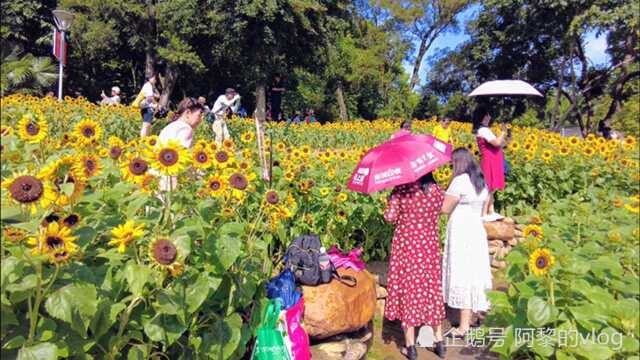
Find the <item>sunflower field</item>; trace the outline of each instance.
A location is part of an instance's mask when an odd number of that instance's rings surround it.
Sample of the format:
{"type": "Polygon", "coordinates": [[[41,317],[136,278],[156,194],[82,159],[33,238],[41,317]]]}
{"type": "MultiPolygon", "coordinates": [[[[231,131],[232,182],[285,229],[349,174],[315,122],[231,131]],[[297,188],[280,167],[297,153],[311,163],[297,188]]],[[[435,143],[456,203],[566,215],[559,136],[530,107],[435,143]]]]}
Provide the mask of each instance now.
{"type": "MultiPolygon", "coordinates": [[[[174,143],[161,144],[155,136],[139,139],[140,116],[136,110],[125,106],[100,107],[81,98],[63,100],[13,95],[1,99],[2,167],[1,357],[24,359],[86,358],[108,359],[187,358],[241,359],[247,352],[265,304],[263,286],[280,262],[287,244],[296,234],[319,233],[326,248],[335,243],[342,249],[363,246],[365,260],[387,259],[393,229],[381,219],[388,193],[364,195],[346,191],[346,183],[359,158],[371,147],[389,138],[399,126],[398,121],[385,120],[306,125],[267,124],[267,147],[273,166],[271,183],[261,180],[253,120],[233,119],[229,125],[234,138],[217,147],[206,122],[199,127],[193,149],[185,149],[174,143]],[[167,176],[176,176],[177,182],[167,184],[167,176]],[[174,191],[159,191],[166,186],[176,187],[174,191]]],[[[638,351],[640,291],[638,252],[639,170],[638,143],[633,135],[620,142],[590,136],[585,139],[563,137],[548,131],[512,126],[513,139],[505,153],[511,165],[506,190],[497,197],[499,210],[527,224],[528,241],[509,254],[504,278],[508,289],[490,293],[493,305],[486,325],[504,329],[503,342],[487,344],[504,358],[627,358],[638,351]],[[588,341],[571,348],[553,336],[550,341],[538,334],[518,342],[519,328],[535,328],[547,331],[571,330],[570,334],[605,334],[621,343],[588,341]]],[[[469,123],[452,122],[454,145],[478,151],[469,123]]],[[[414,131],[428,133],[436,122],[432,120],[414,120],[414,131]]],[[[452,175],[448,167],[437,170],[436,178],[445,188],[452,175]]],[[[154,134],[167,122],[156,120],[154,134]]]]}

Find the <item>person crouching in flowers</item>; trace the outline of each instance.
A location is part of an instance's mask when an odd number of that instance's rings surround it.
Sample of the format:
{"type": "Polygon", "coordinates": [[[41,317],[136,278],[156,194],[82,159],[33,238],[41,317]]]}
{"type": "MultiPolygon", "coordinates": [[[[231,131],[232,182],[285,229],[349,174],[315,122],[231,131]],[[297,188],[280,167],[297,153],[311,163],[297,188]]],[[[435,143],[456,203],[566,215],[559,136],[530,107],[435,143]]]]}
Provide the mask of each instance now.
{"type": "Polygon", "coordinates": [[[384,213],[385,220],[396,225],[392,246],[388,277],[389,294],[385,308],[385,316],[390,320],[399,319],[405,332],[405,348],[402,353],[410,359],[417,359],[415,344],[415,327],[425,324],[434,327],[435,337],[434,351],[439,357],[444,357],[445,350],[441,325],[445,317],[445,310],[442,296],[438,220],[443,201],[442,191],[435,181],[432,174],[428,173],[414,183],[396,187],[390,197],[384,213]]]}
{"type": "MultiPolygon", "coordinates": [[[[158,143],[162,146],[172,143],[176,143],[186,149],[190,148],[193,143],[193,134],[195,129],[199,126],[202,121],[202,115],[205,110],[202,104],[193,98],[186,98],[179,103],[178,108],[173,115],[170,123],[162,129],[158,137],[158,143]]],[[[178,149],[165,153],[161,153],[157,154],[158,160],[156,169],[165,175],[160,180],[160,190],[165,191],[173,191],[177,186],[177,174],[171,174],[173,167],[186,159],[188,155],[178,149]]]]}
{"type": "Polygon", "coordinates": [[[492,277],[490,267],[487,236],[482,220],[482,211],[489,197],[489,193],[480,168],[471,152],[465,148],[458,148],[452,152],[453,178],[445,194],[442,212],[449,215],[444,251],[442,279],[444,300],[450,308],[460,309],[460,322],[458,328],[454,328],[447,334],[456,337],[464,337],[469,330],[472,312],[487,311],[490,305],[485,292],[492,289],[492,277]]]}

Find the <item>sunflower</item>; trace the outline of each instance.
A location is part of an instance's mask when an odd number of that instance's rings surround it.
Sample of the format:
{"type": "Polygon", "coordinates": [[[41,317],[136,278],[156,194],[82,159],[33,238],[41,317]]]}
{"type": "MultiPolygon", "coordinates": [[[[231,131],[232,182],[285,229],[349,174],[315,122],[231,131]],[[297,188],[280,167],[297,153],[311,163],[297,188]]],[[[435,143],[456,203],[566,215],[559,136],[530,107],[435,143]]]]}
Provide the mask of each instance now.
{"type": "Polygon", "coordinates": [[[337,202],[344,202],[348,199],[348,195],[346,193],[342,192],[338,194],[336,198],[337,202]]]}
{"type": "Polygon", "coordinates": [[[271,205],[278,205],[279,201],[279,196],[277,192],[272,190],[269,190],[265,195],[265,201],[271,205]]]}
{"type": "Polygon", "coordinates": [[[510,151],[515,152],[519,150],[520,148],[520,143],[514,140],[509,143],[508,148],[510,151]]]}
{"type": "Polygon", "coordinates": [[[131,154],[127,154],[125,161],[122,162],[120,168],[124,179],[130,182],[137,182],[141,176],[145,175],[149,169],[149,164],[146,160],[139,156],[131,154]]]}
{"type": "Polygon", "coordinates": [[[23,116],[17,125],[18,127],[18,136],[24,141],[31,144],[35,144],[39,143],[47,136],[48,130],[48,124],[46,120],[40,115],[36,121],[33,115],[29,114],[23,116]]]}
{"type": "Polygon", "coordinates": [[[235,148],[235,144],[233,140],[229,138],[228,138],[224,140],[222,145],[225,150],[229,151],[233,152],[235,148]]]}
{"type": "Polygon", "coordinates": [[[143,139],[143,143],[146,147],[151,149],[152,148],[156,147],[158,144],[158,136],[156,135],[151,135],[144,138],[143,139]]]}
{"type": "Polygon", "coordinates": [[[291,171],[286,171],[284,175],[285,180],[290,183],[294,180],[295,176],[295,173],[291,171]]]}
{"type": "Polygon", "coordinates": [[[9,240],[11,242],[16,243],[21,241],[26,238],[27,234],[25,230],[19,228],[11,227],[6,227],[2,229],[3,239],[9,240]]]}
{"type": "Polygon", "coordinates": [[[9,200],[31,207],[31,213],[34,214],[37,210],[38,205],[43,209],[48,208],[56,199],[56,194],[53,189],[53,186],[47,181],[34,176],[23,174],[18,174],[13,177],[2,181],[1,187],[7,190],[9,195],[9,200]]]}
{"type": "Polygon", "coordinates": [[[562,156],[567,156],[570,152],[570,151],[569,147],[562,145],[559,149],[559,154],[562,156]]]}
{"type": "Polygon", "coordinates": [[[130,243],[144,235],[144,224],[135,224],[133,220],[128,220],[126,223],[118,226],[111,231],[112,235],[112,240],[108,241],[108,245],[118,246],[118,252],[123,254],[126,250],[126,248],[130,243]]]}
{"type": "Polygon", "coordinates": [[[220,169],[224,169],[231,165],[233,162],[233,160],[230,154],[230,153],[225,150],[220,150],[215,153],[214,160],[214,162],[217,168],[220,169]]]}
{"type": "Polygon", "coordinates": [[[149,255],[153,267],[159,269],[167,271],[174,277],[180,276],[184,269],[183,263],[179,261],[179,252],[177,246],[171,241],[167,239],[156,239],[149,245],[149,255]]]}
{"type": "Polygon", "coordinates": [[[286,145],[284,143],[280,142],[276,144],[276,151],[279,152],[285,152],[286,150],[286,145]]]}
{"type": "Polygon", "coordinates": [[[85,180],[93,177],[99,175],[102,169],[99,159],[94,154],[84,154],[78,155],[77,161],[74,165],[74,169],[77,174],[81,174],[83,176],[82,179],[85,180]]]}
{"type": "Polygon", "coordinates": [[[545,248],[538,248],[530,255],[529,260],[529,267],[532,273],[537,276],[543,276],[547,274],[550,268],[554,265],[555,261],[555,257],[551,254],[549,250],[545,248]]]}
{"type": "Polygon", "coordinates": [[[613,205],[617,208],[619,208],[623,206],[624,205],[624,201],[621,199],[615,199],[613,203],[613,205]]]}
{"type": "Polygon", "coordinates": [[[62,220],[62,225],[71,228],[75,226],[80,222],[81,218],[78,214],[73,213],[68,215],[62,220]]]}
{"type": "Polygon", "coordinates": [[[71,229],[60,225],[56,221],[47,226],[45,230],[36,238],[30,238],[27,243],[33,247],[32,252],[33,255],[48,255],[50,263],[63,263],[67,261],[78,252],[78,247],[75,243],[77,237],[71,235],[71,229]]]}
{"type": "Polygon", "coordinates": [[[608,237],[609,241],[614,242],[618,242],[621,240],[621,236],[619,232],[614,231],[610,231],[612,232],[609,232],[608,237]]]}
{"type": "Polygon", "coordinates": [[[542,228],[538,225],[532,224],[528,224],[523,231],[523,235],[526,237],[531,236],[537,239],[541,239],[543,237],[543,233],[542,228]]]}
{"type": "Polygon", "coordinates": [[[583,146],[583,155],[587,156],[588,157],[592,157],[596,152],[593,147],[587,145],[586,144],[584,148],[583,146]]]}
{"type": "Polygon", "coordinates": [[[212,175],[207,179],[206,184],[206,190],[211,196],[218,197],[223,195],[227,187],[226,183],[223,178],[216,175],[212,175]]]}
{"type": "Polygon", "coordinates": [[[108,141],[109,151],[108,149],[109,157],[114,160],[118,160],[123,152],[124,146],[125,146],[124,142],[120,138],[113,136],[111,136],[108,141]]]}
{"type": "Polygon", "coordinates": [[[152,193],[154,188],[157,186],[156,181],[156,177],[152,175],[148,174],[144,174],[144,175],[138,177],[137,182],[141,189],[143,193],[152,193]]]}
{"type": "Polygon", "coordinates": [[[324,187],[320,188],[319,192],[322,197],[326,197],[330,192],[331,190],[327,187],[324,187]]]}
{"type": "Polygon", "coordinates": [[[102,133],[102,129],[100,125],[96,122],[89,119],[85,119],[76,124],[74,131],[76,136],[82,144],[90,144],[101,139],[102,133]]]}
{"type": "Polygon", "coordinates": [[[181,173],[185,169],[187,162],[188,164],[191,160],[190,154],[177,142],[173,140],[170,140],[166,143],[155,147],[154,151],[150,151],[150,159],[153,167],[161,173],[165,175],[175,176],[181,173]]]}
{"type": "Polygon", "coordinates": [[[640,213],[640,206],[634,206],[630,204],[625,204],[624,207],[626,209],[632,213],[636,214],[640,213]]]}
{"type": "Polygon", "coordinates": [[[213,159],[209,150],[205,147],[195,147],[192,152],[192,163],[194,167],[201,169],[206,169],[210,168],[213,164],[213,159]]]}
{"type": "Polygon", "coordinates": [[[241,135],[241,141],[246,144],[248,144],[254,141],[255,137],[254,133],[251,131],[247,131],[241,135]]]}
{"type": "Polygon", "coordinates": [[[221,212],[221,216],[225,218],[228,218],[234,215],[234,211],[232,208],[228,207],[224,207],[221,212]]]}
{"type": "Polygon", "coordinates": [[[552,161],[551,160],[553,156],[552,152],[549,150],[544,150],[541,155],[541,158],[546,162],[552,161]]]}

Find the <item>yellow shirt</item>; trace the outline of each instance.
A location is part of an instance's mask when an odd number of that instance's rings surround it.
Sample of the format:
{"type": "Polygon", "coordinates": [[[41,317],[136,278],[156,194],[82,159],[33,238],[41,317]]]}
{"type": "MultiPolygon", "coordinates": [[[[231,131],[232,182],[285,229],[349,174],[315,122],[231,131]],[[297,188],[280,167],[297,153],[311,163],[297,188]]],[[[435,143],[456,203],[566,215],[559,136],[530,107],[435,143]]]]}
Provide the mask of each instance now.
{"type": "Polygon", "coordinates": [[[434,128],[433,135],[438,139],[444,142],[449,142],[451,135],[451,127],[444,128],[439,124],[437,124],[434,128]]]}

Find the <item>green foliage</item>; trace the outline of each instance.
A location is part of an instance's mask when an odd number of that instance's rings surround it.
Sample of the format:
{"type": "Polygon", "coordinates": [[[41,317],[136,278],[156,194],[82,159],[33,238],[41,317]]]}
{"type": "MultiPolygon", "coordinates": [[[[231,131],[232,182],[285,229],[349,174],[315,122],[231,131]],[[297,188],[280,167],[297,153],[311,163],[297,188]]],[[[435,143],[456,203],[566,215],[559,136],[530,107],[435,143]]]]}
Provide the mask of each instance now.
{"type": "Polygon", "coordinates": [[[3,54],[1,62],[2,64],[0,72],[0,95],[14,93],[37,94],[42,94],[46,88],[55,83],[58,77],[57,68],[48,57],[36,57],[31,54],[27,54],[23,55],[21,50],[15,46],[11,51],[3,54]]]}

